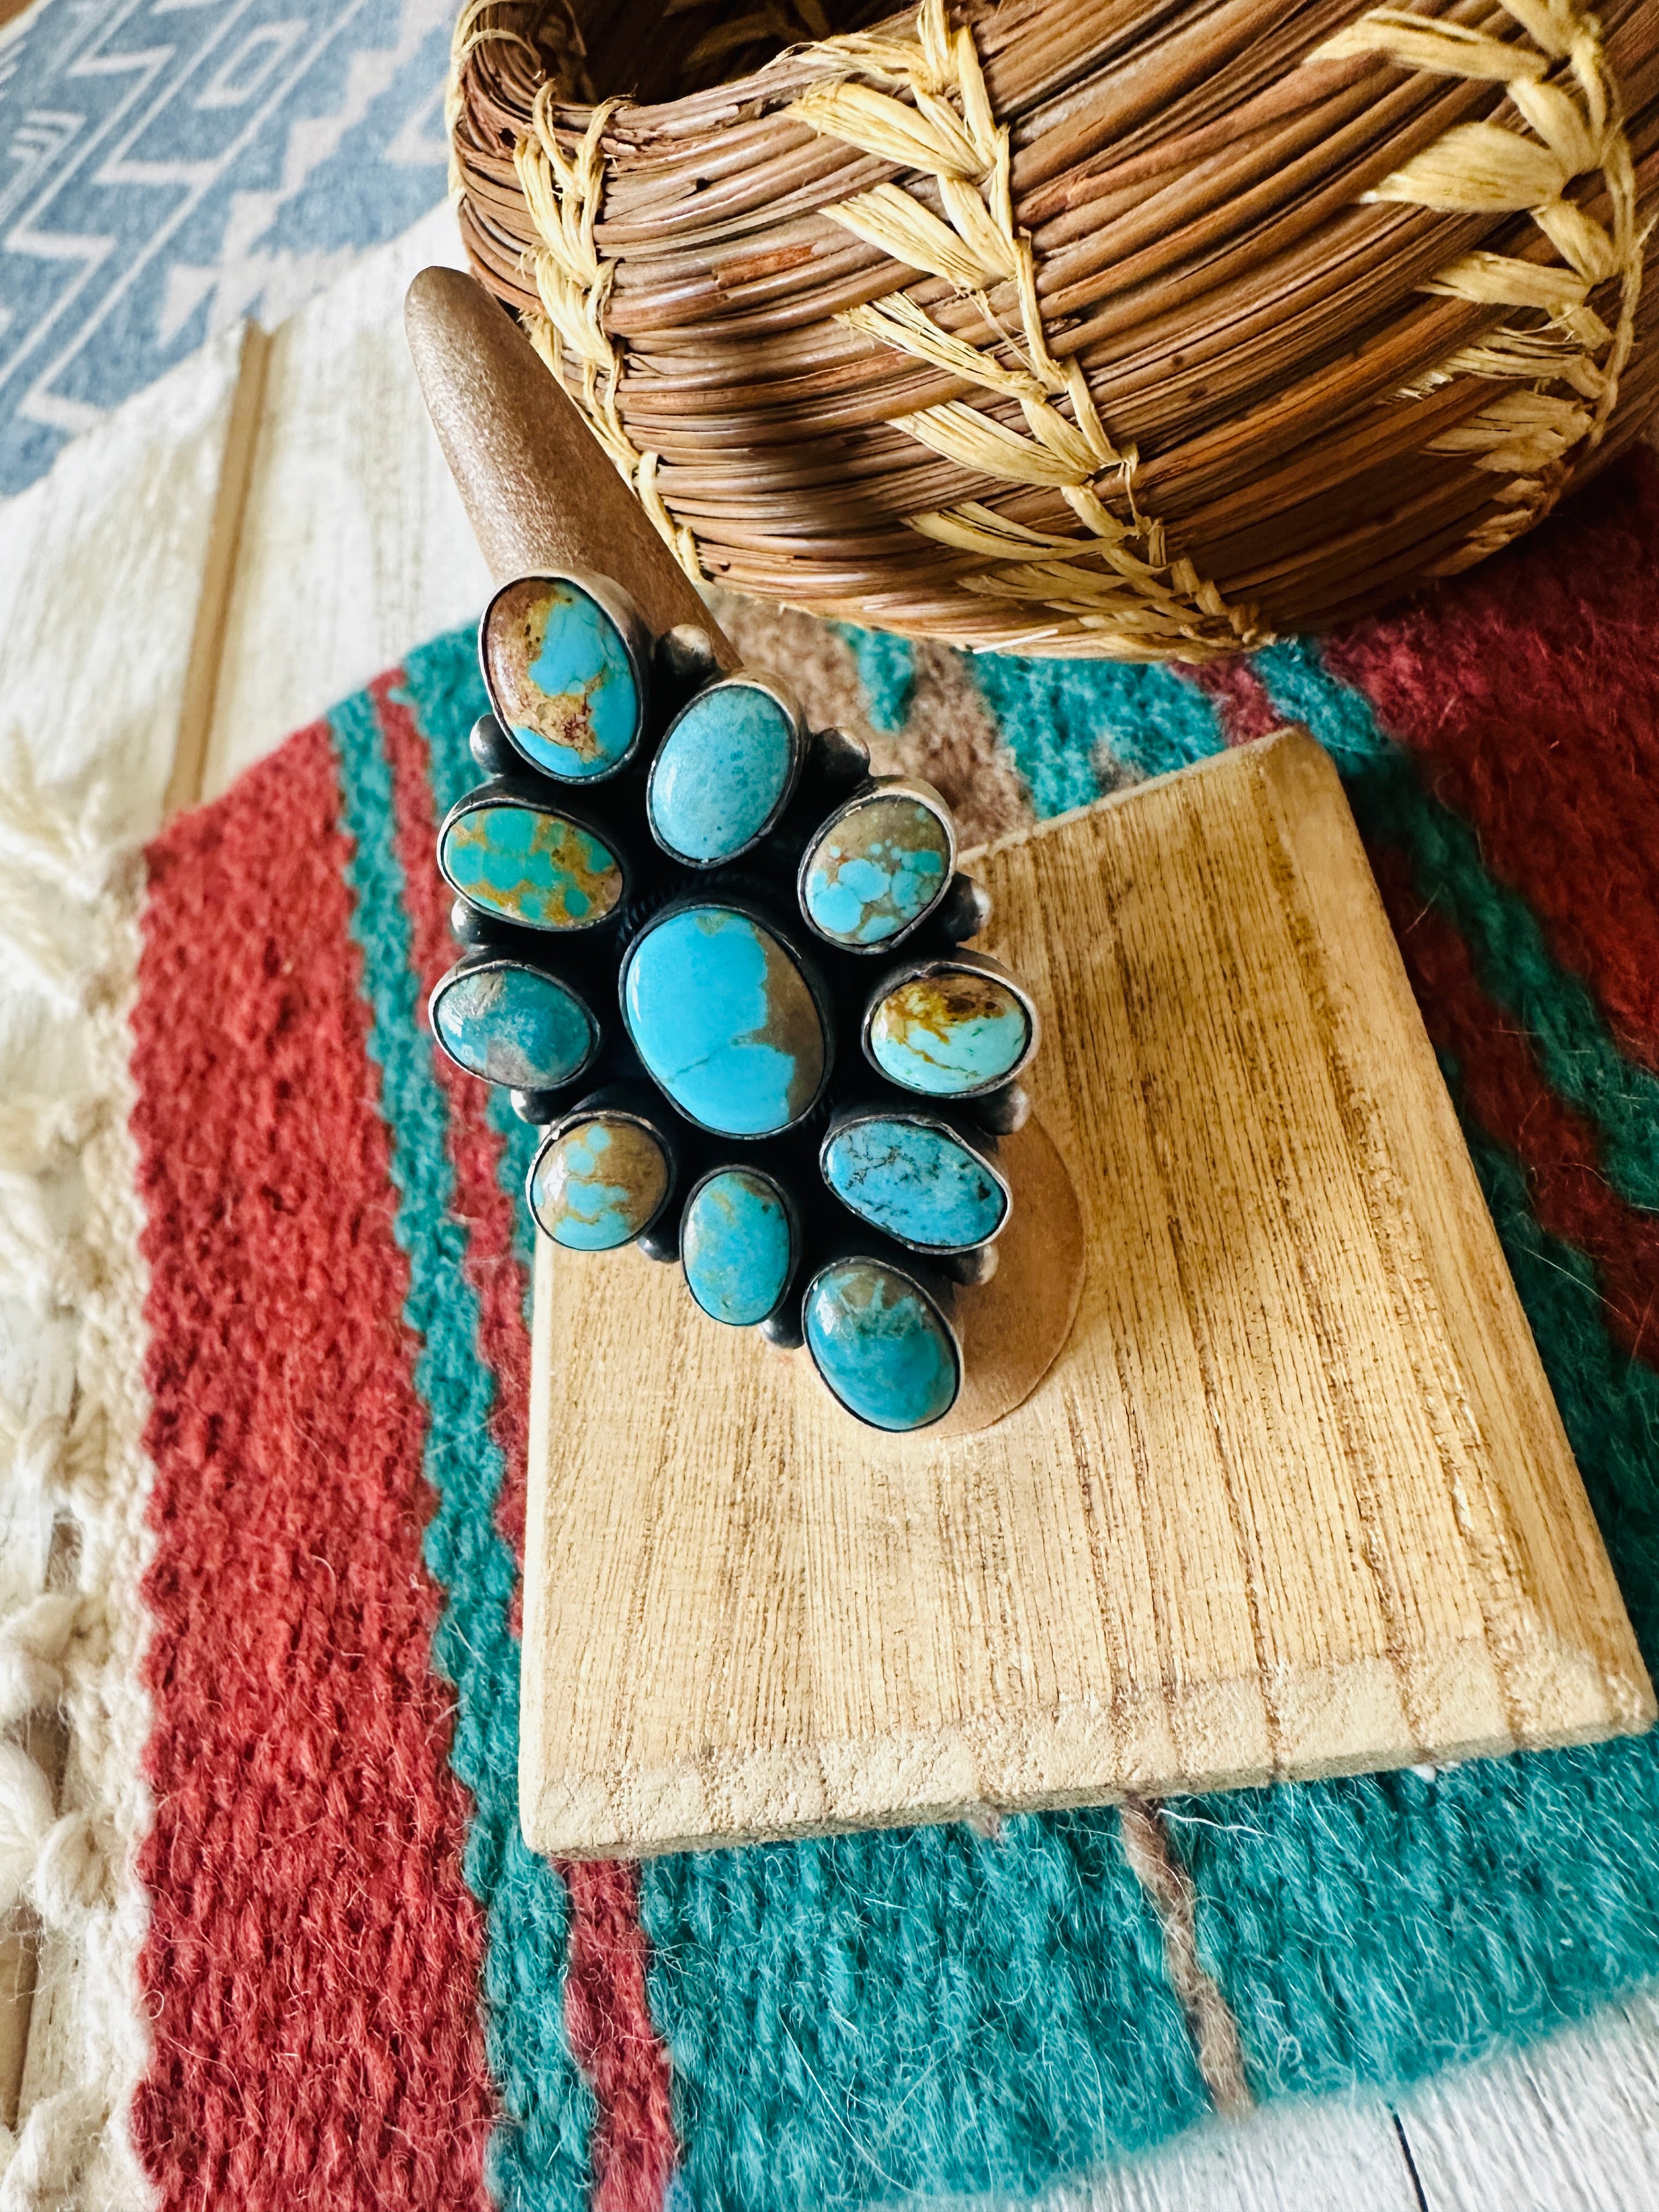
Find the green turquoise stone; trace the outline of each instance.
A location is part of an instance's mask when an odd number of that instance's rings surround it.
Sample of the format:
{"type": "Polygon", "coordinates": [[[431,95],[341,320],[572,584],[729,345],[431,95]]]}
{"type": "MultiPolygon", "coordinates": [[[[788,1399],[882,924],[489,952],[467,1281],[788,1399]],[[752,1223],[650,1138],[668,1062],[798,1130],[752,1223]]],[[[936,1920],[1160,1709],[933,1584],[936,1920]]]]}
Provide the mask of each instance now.
{"type": "Polygon", "coordinates": [[[815,1104],[828,1071],[830,1047],[816,999],[793,954],[767,926],[740,910],[710,903],[681,908],[648,927],[635,941],[624,970],[622,1007],[629,1034],[652,1078],[689,1119],[717,1133],[749,1138],[773,1134],[793,1124],[815,1104]]]}
{"type": "Polygon", "coordinates": [[[544,773],[562,779],[581,780],[601,776],[617,768],[632,750],[642,724],[643,704],[625,638],[618,625],[589,594],[570,580],[526,578],[504,587],[486,611],[483,654],[497,709],[521,753],[544,773]]]}
{"type": "Polygon", "coordinates": [[[1009,1206],[1006,1188],[971,1149],[945,1130],[899,1115],[851,1121],[832,1132],[821,1150],[823,1179],[835,1195],[863,1219],[905,1243],[939,1250],[966,1250],[987,1242],[1001,1226],[1009,1206]]]}
{"type": "Polygon", "coordinates": [[[660,1208],[668,1189],[669,1165],[662,1146],[648,1130],[635,1122],[601,1113],[570,1125],[550,1138],[537,1156],[529,1175],[528,1196],[533,1215],[544,1233],[562,1247],[585,1251],[608,1250],[624,1244],[642,1232],[660,1208]]]}
{"type": "Polygon", "coordinates": [[[787,1287],[793,1261],[793,1240],[789,1216],[778,1190],[769,1177],[750,1170],[731,1169],[717,1171],[700,1186],[687,1206],[681,1226],[681,1256],[687,1283],[698,1305],[715,1320],[736,1326],[757,1325],[775,1310],[787,1287]]]}
{"type": "Polygon", "coordinates": [[[574,1080],[592,1056],[598,1042],[597,1027],[583,1002],[553,977],[525,967],[502,963],[462,972],[439,986],[431,1004],[432,1025],[442,1045],[461,1066],[492,1083],[526,1090],[551,1090],[574,1080]]]}
{"type": "Polygon", "coordinates": [[[892,1081],[910,1091],[939,1097],[966,1096],[1007,1079],[1024,1060],[1031,1039],[1030,1015],[1016,994],[996,978],[969,968],[939,969],[901,984],[882,999],[869,1024],[869,1049],[874,1062],[892,1081]]]}
{"type": "Polygon", "coordinates": [[[951,1410],[960,1385],[959,1361],[952,1334],[933,1301],[901,1271],[871,1257],[852,1257],[825,1267],[810,1285],[802,1315],[805,1340],[817,1371],[837,1399],[859,1419],[885,1431],[906,1431],[927,1426],[951,1410]]]}
{"type": "Polygon", "coordinates": [[[462,810],[445,825],[438,854],[442,872],[454,888],[481,909],[524,927],[557,933],[589,927],[606,919],[623,896],[623,872],[617,857],[599,836],[556,813],[523,804],[487,801],[462,810]]]}
{"type": "Polygon", "coordinates": [[[815,928],[830,941],[849,947],[870,947],[887,942],[917,922],[940,897],[950,881],[951,848],[948,830],[937,811],[915,795],[890,792],[860,799],[831,820],[809,849],[801,870],[800,893],[804,913],[815,928]]]}
{"type": "Polygon", "coordinates": [[[653,765],[647,804],[653,830],[668,851],[695,865],[708,866],[732,858],[762,836],[787,795],[794,773],[799,740],[793,718],[770,692],[751,683],[732,681],[712,684],[692,701],[672,726],[653,765]]]}

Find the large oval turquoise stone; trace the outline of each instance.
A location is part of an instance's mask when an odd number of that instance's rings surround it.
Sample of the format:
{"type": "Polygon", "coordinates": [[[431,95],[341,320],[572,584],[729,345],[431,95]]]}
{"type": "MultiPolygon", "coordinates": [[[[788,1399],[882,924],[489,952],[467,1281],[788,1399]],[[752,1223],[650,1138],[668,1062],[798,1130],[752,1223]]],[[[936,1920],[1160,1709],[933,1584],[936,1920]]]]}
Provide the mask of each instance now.
{"type": "Polygon", "coordinates": [[[857,1120],[834,1130],[823,1146],[820,1161],[825,1182],[837,1197],[864,1220],[906,1243],[937,1249],[968,1249],[982,1243],[998,1232],[1006,1214],[1009,1199],[1004,1184],[967,1146],[943,1129],[898,1115],[857,1120]]]}
{"type": "Polygon", "coordinates": [[[870,1054],[882,1073],[905,1089],[939,1097],[966,1096],[1006,1079],[1022,1062],[1030,1041],[1031,1018],[1017,994],[997,978],[966,967],[936,970],[900,984],[880,1001],[869,1024],[870,1054]]]}
{"type": "Polygon", "coordinates": [[[855,801],[828,823],[805,856],[799,883],[803,909],[814,927],[832,942],[851,947],[877,946],[913,926],[943,894],[950,877],[951,848],[947,828],[934,808],[908,793],[890,792],[855,801]]]}
{"type": "Polygon", "coordinates": [[[882,1430],[902,1431],[924,1427],[948,1413],[957,1396],[960,1380],[958,1358],[951,1333],[929,1297],[899,1271],[873,1258],[855,1257],[833,1263],[818,1273],[807,1291],[803,1316],[805,1337],[816,1367],[830,1390],[857,1417],[882,1430]]]}
{"type": "Polygon", "coordinates": [[[574,1080],[592,1056],[598,1042],[597,1026],[583,1001],[555,978],[534,969],[505,963],[462,972],[439,986],[431,1003],[431,1019],[441,1042],[459,1066],[492,1083],[527,1090],[551,1090],[574,1080]]]}
{"type": "Polygon", "coordinates": [[[608,1250],[628,1243],[645,1229],[659,1209],[668,1189],[669,1167],[664,1150],[650,1132],[636,1122],[601,1114],[573,1124],[550,1138],[538,1154],[531,1170],[527,1191],[532,1211],[544,1232],[562,1247],[586,1251],[608,1250]]]}
{"type": "Polygon", "coordinates": [[[586,592],[570,580],[525,578],[502,589],[486,612],[483,656],[498,711],[523,756],[550,776],[579,780],[604,775],[620,765],[633,749],[641,726],[643,706],[625,638],[615,620],[586,592]]]}
{"type": "Polygon", "coordinates": [[[765,830],[788,793],[795,769],[799,740],[793,718],[771,693],[751,683],[733,681],[713,684],[692,701],[672,726],[652,767],[647,808],[654,834],[670,852],[695,865],[708,866],[726,860],[744,849],[765,830]]]}
{"type": "Polygon", "coordinates": [[[672,911],[635,939],[624,974],[622,1006],[629,1035],[652,1078],[690,1120],[718,1133],[749,1137],[772,1134],[789,1126],[811,1109],[829,1068],[829,1047],[816,999],[792,953],[764,924],[738,910],[708,903],[672,911]]]}
{"type": "Polygon", "coordinates": [[[597,835],[556,813],[526,805],[496,801],[468,807],[445,824],[438,857],[447,879],[476,906],[509,921],[536,929],[561,932],[591,927],[607,918],[623,896],[625,878],[617,857],[597,835]]]}
{"type": "Polygon", "coordinates": [[[779,1192],[769,1177],[747,1169],[727,1169],[714,1173],[699,1187],[686,1207],[681,1227],[681,1258],[688,1285],[698,1305],[717,1321],[737,1326],[756,1325],[772,1313],[783,1296],[793,1267],[793,1242],[789,1216],[779,1192]]]}

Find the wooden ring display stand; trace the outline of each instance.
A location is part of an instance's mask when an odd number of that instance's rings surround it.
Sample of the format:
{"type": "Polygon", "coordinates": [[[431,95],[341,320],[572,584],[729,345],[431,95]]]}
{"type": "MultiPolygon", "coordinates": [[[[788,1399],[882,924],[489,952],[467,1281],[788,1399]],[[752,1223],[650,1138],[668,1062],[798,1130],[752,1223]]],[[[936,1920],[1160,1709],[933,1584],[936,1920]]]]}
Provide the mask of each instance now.
{"type": "MultiPolygon", "coordinates": [[[[590,1858],[1352,1771],[1589,1740],[1649,1725],[1655,1701],[1594,1521],[1334,769],[1309,738],[1289,732],[1027,831],[969,857],[993,897],[994,950],[1030,983],[1045,1035],[1030,1078],[1037,1118],[1009,1153],[1024,1188],[1004,1267],[965,1308],[971,1391],[956,1425],[885,1438],[851,1422],[804,1368],[700,1316],[667,1268],[538,1247],[525,1595],[520,1809],[532,1847],[590,1858]]],[[[737,658],[518,329],[467,277],[428,270],[410,295],[410,338],[440,437],[496,574],[575,562],[618,577],[658,628],[695,619],[737,658]]]]}

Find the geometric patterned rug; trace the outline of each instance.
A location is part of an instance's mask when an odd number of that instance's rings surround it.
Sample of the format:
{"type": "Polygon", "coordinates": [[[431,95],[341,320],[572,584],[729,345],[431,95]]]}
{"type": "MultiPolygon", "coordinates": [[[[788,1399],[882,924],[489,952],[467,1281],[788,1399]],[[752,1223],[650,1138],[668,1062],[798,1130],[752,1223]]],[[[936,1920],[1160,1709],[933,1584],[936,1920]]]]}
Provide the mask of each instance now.
{"type": "Polygon", "coordinates": [[[396,236],[444,197],[447,151],[441,117],[453,0],[44,0],[0,34],[0,497],[17,492],[46,470],[61,445],[226,325],[248,316],[273,327],[368,248],[396,236]]]}

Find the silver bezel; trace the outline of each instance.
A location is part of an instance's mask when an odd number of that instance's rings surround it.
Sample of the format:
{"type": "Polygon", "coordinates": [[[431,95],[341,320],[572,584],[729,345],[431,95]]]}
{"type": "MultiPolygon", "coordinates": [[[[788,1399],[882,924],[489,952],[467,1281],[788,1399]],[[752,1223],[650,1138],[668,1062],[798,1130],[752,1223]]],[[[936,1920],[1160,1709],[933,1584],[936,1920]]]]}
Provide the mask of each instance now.
{"type": "Polygon", "coordinates": [[[907,1103],[862,1101],[849,1103],[836,1110],[818,1146],[817,1161],[820,1178],[830,1197],[865,1228],[913,1252],[943,1258],[982,1249],[996,1242],[1007,1225],[1013,1206],[1013,1191],[1007,1176],[992,1158],[945,1114],[913,1108],[907,1103]],[[1003,1194],[1005,1203],[995,1229],[987,1237],[968,1245],[927,1243],[903,1235],[860,1212],[836,1190],[827,1173],[827,1157],[833,1144],[848,1127],[863,1123],[885,1121],[926,1127],[945,1135],[989,1174],[1003,1194]]]}
{"type": "Polygon", "coordinates": [[[656,745],[647,781],[644,808],[647,830],[658,848],[677,864],[704,873],[731,865],[755,848],[775,829],[799,787],[809,742],[805,720],[798,701],[782,681],[766,671],[741,668],[708,681],[680,708],[656,745]],[[665,753],[680,724],[714,692],[738,688],[756,689],[772,699],[784,711],[791,730],[791,764],[782,793],[758,830],[738,848],[714,860],[698,860],[678,850],[659,830],[652,811],[657,775],[665,753]]]}
{"type": "Polygon", "coordinates": [[[835,1402],[848,1417],[877,1432],[886,1436],[921,1434],[950,1415],[960,1398],[965,1376],[965,1361],[960,1333],[935,1290],[922,1278],[884,1255],[862,1252],[854,1247],[838,1252],[823,1262],[805,1284],[801,1295],[803,1341],[816,1376],[835,1402]],[[933,1420],[909,1430],[896,1430],[869,1419],[847,1403],[826,1376],[812,1348],[811,1333],[805,1327],[805,1318],[816,1285],[831,1268],[860,1260],[887,1268],[908,1284],[928,1304],[942,1325],[954,1356],[957,1383],[950,1401],[933,1420]]]}
{"type": "Polygon", "coordinates": [[[796,873],[796,902],[804,922],[816,938],[839,951],[860,957],[889,957],[927,923],[946,896],[957,868],[957,839],[951,812],[942,795],[931,785],[918,778],[892,776],[872,779],[829,814],[813,832],[803,853],[796,873]],[[921,912],[901,929],[873,944],[854,944],[830,935],[813,923],[806,902],[806,881],[811,858],[836,824],[863,807],[894,797],[909,797],[933,811],[944,827],[947,857],[938,892],[921,912]]]}
{"type": "Polygon", "coordinates": [[[474,975],[498,969],[508,969],[540,976],[564,992],[585,1013],[589,1025],[590,1042],[586,1054],[573,1073],[550,1085],[516,1086],[528,1089],[562,1090],[581,1078],[592,1066],[602,1047],[603,1035],[600,1022],[586,996],[563,976],[536,963],[498,947],[483,946],[466,954],[441,978],[428,997],[428,1024],[436,1045],[451,1064],[473,1079],[499,1085],[501,1080],[469,1066],[449,1048],[438,1029],[437,1010],[441,998],[453,986],[474,975]]]}
{"type": "Polygon", "coordinates": [[[558,801],[508,781],[481,786],[464,795],[447,813],[436,836],[436,860],[441,876],[459,899],[474,912],[505,927],[520,929],[554,942],[579,939],[611,923],[627,906],[634,891],[634,873],[628,857],[608,832],[598,827],[578,808],[562,804],[564,786],[558,787],[558,801]],[[562,926],[532,921],[485,904],[456,881],[447,865],[447,842],[451,830],[468,812],[511,806],[560,820],[593,837],[611,854],[622,877],[620,896],[605,913],[592,921],[562,926]]]}
{"type": "Polygon", "coordinates": [[[493,714],[514,754],[531,772],[565,789],[594,788],[613,779],[637,758],[650,722],[653,636],[632,597],[611,580],[577,567],[526,571],[501,583],[491,595],[478,624],[477,653],[482,676],[493,714]],[[520,744],[495,689],[488,651],[489,624],[498,604],[510,591],[526,582],[568,582],[586,594],[613,621],[622,636],[635,685],[640,714],[634,736],[625,752],[605,770],[586,776],[566,776],[532,757],[520,744]]]}
{"type": "Polygon", "coordinates": [[[787,1299],[799,1268],[803,1253],[803,1234],[800,1211],[793,1195],[781,1177],[766,1167],[739,1159],[726,1159],[702,1173],[687,1193],[680,1211],[680,1271],[686,1291],[697,1311],[721,1328],[761,1327],[775,1314],[787,1299]],[[732,1173],[752,1175],[765,1182],[778,1196],[788,1223],[790,1237],[790,1263],[781,1293],[769,1310],[752,1322],[728,1323],[703,1306],[692,1286],[684,1254],[685,1224],[696,1200],[706,1186],[720,1176],[732,1173]]]}
{"type": "Polygon", "coordinates": [[[694,893],[672,901],[650,917],[629,944],[617,971],[617,997],[623,1029],[649,1079],[674,1112],[690,1125],[733,1145],[766,1144],[799,1127],[816,1110],[833,1076],[836,1054],[835,1007],[829,989],[812,959],[769,913],[744,898],[711,892],[694,893]],[[748,1135],[720,1129],[701,1121],[674,1097],[652,1072],[628,1021],[626,993],[628,979],[639,949],[659,927],[684,912],[711,908],[736,913],[754,922],[782,945],[804,978],[819,1015],[824,1042],[824,1065],[811,1100],[787,1125],[748,1135]]]}
{"type": "Polygon", "coordinates": [[[977,1098],[1001,1090],[1018,1079],[1034,1058],[1042,1037],[1040,1016],[1035,1000],[1013,973],[991,957],[960,948],[949,953],[915,957],[898,964],[878,981],[867,1000],[860,1026],[860,1046],[866,1060],[878,1078],[911,1097],[924,1098],[939,1107],[977,1098]],[[879,1007],[891,994],[910,981],[953,971],[980,973],[1004,986],[1016,998],[1028,1018],[1028,1040],[1019,1060],[1005,1073],[965,1090],[947,1092],[925,1091],[907,1085],[878,1062],[872,1046],[872,1029],[879,1007]]]}

